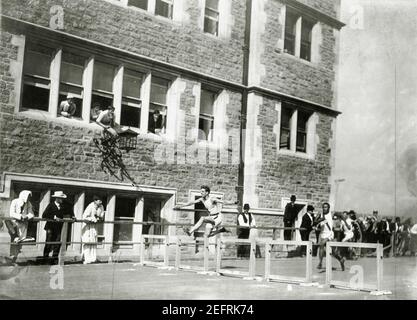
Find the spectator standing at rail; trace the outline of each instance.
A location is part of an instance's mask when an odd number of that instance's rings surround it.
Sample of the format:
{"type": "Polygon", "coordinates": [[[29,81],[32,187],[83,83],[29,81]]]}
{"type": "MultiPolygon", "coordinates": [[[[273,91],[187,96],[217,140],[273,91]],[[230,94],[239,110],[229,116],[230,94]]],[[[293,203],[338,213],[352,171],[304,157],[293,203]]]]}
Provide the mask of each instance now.
{"type": "Polygon", "coordinates": [[[395,217],[395,221],[390,224],[390,231],[393,236],[392,238],[393,254],[395,257],[397,254],[397,249],[399,245],[400,235],[399,237],[399,232],[401,224],[401,222],[400,217],[395,217]]]}
{"type": "Polygon", "coordinates": [[[100,220],[104,218],[104,208],[102,204],[102,200],[98,196],[94,196],[93,201],[88,205],[83,214],[83,220],[87,220],[87,223],[84,222],[82,226],[82,240],[83,244],[82,246],[83,264],[95,263],[97,259],[96,254],[97,248],[97,244],[90,244],[97,241],[97,234],[96,223],[100,220]]]}
{"type": "MultiPolygon", "coordinates": [[[[313,229],[314,221],[314,208],[312,205],[308,205],[307,208],[307,212],[303,215],[302,220],[300,227],[301,230],[299,231],[301,236],[301,240],[304,241],[308,241],[309,239],[310,234],[313,229]]],[[[305,255],[306,253],[306,246],[302,246],[301,249],[301,255],[305,255]]]]}
{"type": "MultiPolygon", "coordinates": [[[[238,219],[238,225],[244,228],[239,228],[238,235],[238,239],[252,239],[257,237],[257,232],[255,219],[250,212],[250,206],[246,203],[243,207],[243,212],[239,214],[238,219]]],[[[238,257],[244,258],[249,257],[249,245],[238,245],[238,257]]],[[[260,249],[258,245],[256,245],[256,250],[255,257],[261,257],[260,249]]]]}
{"type": "MultiPolygon", "coordinates": [[[[61,233],[63,225],[62,219],[67,218],[74,218],[74,214],[72,208],[66,203],[63,201],[68,197],[61,191],[57,191],[50,197],[55,198],[53,202],[49,203],[42,215],[42,218],[56,221],[47,221],[44,228],[46,232],[46,242],[59,242],[61,237],[61,233]]],[[[56,263],[60,250],[61,244],[50,244],[46,243],[44,249],[43,255],[45,263],[49,259],[49,255],[52,250],[53,263],[56,263]]]]}
{"type": "Polygon", "coordinates": [[[417,223],[414,223],[410,229],[410,252],[411,256],[416,256],[417,248],[417,223]]]}
{"type": "MultiPolygon", "coordinates": [[[[290,200],[290,202],[285,206],[284,213],[284,228],[293,228],[295,220],[297,217],[299,210],[296,205],[295,203],[296,199],[296,195],[291,195],[290,200]]],[[[284,229],[284,240],[292,240],[292,236],[293,230],[291,229],[284,229]]]]}

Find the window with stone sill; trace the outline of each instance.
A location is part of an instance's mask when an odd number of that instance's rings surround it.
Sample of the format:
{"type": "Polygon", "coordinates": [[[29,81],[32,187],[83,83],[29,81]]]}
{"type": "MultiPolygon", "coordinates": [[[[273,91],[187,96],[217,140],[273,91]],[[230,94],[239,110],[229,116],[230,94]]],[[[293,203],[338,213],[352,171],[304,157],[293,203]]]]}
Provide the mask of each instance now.
{"type": "Polygon", "coordinates": [[[313,113],[298,109],[283,104],[281,111],[280,137],[279,146],[280,150],[285,150],[302,153],[307,153],[308,125],[308,123],[313,113]],[[295,141],[291,140],[294,139],[295,141]]]}
{"type": "Polygon", "coordinates": [[[51,78],[50,76],[53,53],[53,49],[42,46],[29,43],[26,49],[23,70],[23,90],[21,106],[22,110],[32,109],[45,111],[49,111],[49,106],[51,83],[51,78]]]}
{"type": "Polygon", "coordinates": [[[288,8],[287,7],[285,15],[284,42],[284,52],[295,56],[307,61],[311,61],[312,57],[312,49],[313,29],[316,23],[308,18],[288,8]]]}
{"type": "Polygon", "coordinates": [[[219,0],[206,0],[205,4],[204,21],[204,32],[212,34],[217,36],[218,35],[219,23],[219,0]]]}
{"type": "Polygon", "coordinates": [[[123,76],[123,80],[122,99],[120,125],[127,126],[135,128],[140,128],[141,112],[141,107],[142,103],[141,98],[141,88],[143,81],[144,75],[141,73],[132,70],[126,69],[123,76]]]}
{"type": "Polygon", "coordinates": [[[151,85],[150,100],[149,111],[148,132],[155,134],[166,133],[166,122],[168,114],[167,99],[168,90],[170,85],[170,80],[165,79],[160,77],[153,76],[151,80],[151,85]],[[159,111],[159,116],[154,112],[159,111]]]}

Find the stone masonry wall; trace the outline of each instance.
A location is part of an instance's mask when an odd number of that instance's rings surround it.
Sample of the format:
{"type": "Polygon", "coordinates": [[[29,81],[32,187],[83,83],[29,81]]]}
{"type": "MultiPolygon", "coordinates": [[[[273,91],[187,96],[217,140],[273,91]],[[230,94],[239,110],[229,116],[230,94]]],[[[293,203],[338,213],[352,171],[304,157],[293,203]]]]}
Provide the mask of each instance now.
{"type": "MultiPolygon", "coordinates": [[[[283,41],[282,36],[283,27],[278,18],[281,13],[281,9],[284,5],[278,1],[267,1],[265,5],[266,21],[266,26],[265,31],[261,38],[264,48],[261,58],[261,64],[265,66],[266,74],[261,80],[261,85],[272,90],[276,90],[287,94],[328,106],[331,106],[333,98],[333,83],[335,75],[335,70],[336,57],[335,52],[336,40],[333,28],[323,23],[322,26],[322,42],[320,48],[320,54],[321,58],[319,63],[312,63],[281,52],[278,47],[278,43],[283,41]]],[[[310,5],[322,3],[321,1],[307,1],[310,5]]],[[[320,9],[322,6],[315,6],[320,9]]]]}
{"type": "Polygon", "coordinates": [[[155,16],[142,10],[124,7],[102,0],[12,0],[3,2],[2,14],[46,27],[49,27],[51,16],[50,11],[53,6],[57,5],[62,6],[64,14],[64,25],[62,31],[87,39],[96,41],[161,61],[170,63],[232,81],[240,82],[242,75],[243,47],[245,16],[245,1],[233,0],[231,11],[233,18],[231,34],[229,39],[219,38],[205,33],[198,27],[198,20],[201,14],[198,4],[198,0],[185,0],[185,14],[189,16],[188,20],[181,23],[165,18],[155,16]]]}
{"type": "MultiPolygon", "coordinates": [[[[17,59],[17,48],[11,44],[12,34],[4,30],[1,40],[0,96],[1,100],[0,111],[0,174],[6,171],[31,174],[88,179],[103,181],[118,181],[114,178],[103,172],[100,166],[101,156],[91,139],[100,137],[101,128],[93,124],[87,126],[74,120],[69,124],[63,122],[58,119],[36,119],[21,113],[14,113],[14,79],[10,73],[10,62],[17,59]]],[[[177,202],[187,202],[189,189],[199,189],[202,184],[210,185],[213,191],[225,193],[225,200],[236,200],[235,186],[237,185],[238,169],[238,164],[220,164],[219,158],[215,164],[190,164],[187,158],[185,164],[176,164],[176,155],[172,164],[156,162],[154,157],[155,151],[162,143],[160,139],[151,138],[147,135],[138,135],[138,149],[122,155],[128,171],[138,184],[145,185],[178,188],[177,202]]],[[[228,129],[239,129],[241,98],[240,94],[228,91],[229,97],[229,102],[227,106],[228,129]]],[[[196,102],[191,90],[197,82],[182,78],[186,83],[186,88],[181,98],[181,109],[186,115],[186,119],[191,118],[190,111],[196,102]]],[[[185,130],[196,126],[194,121],[184,121],[185,130]]],[[[170,145],[172,151],[175,146],[170,145]]]]}
{"type": "Polygon", "coordinates": [[[329,141],[333,134],[331,129],[331,125],[333,118],[320,113],[319,116],[319,121],[316,127],[316,134],[319,142],[317,146],[316,156],[314,160],[306,159],[295,156],[277,153],[276,141],[277,137],[273,129],[278,120],[278,113],[275,109],[276,101],[265,98],[258,117],[258,123],[262,130],[262,163],[261,170],[257,179],[256,190],[260,202],[264,208],[282,208],[281,201],[282,197],[288,197],[292,194],[296,194],[298,199],[308,199],[311,204],[317,208],[325,201],[328,201],[330,192],[330,185],[327,180],[330,174],[330,154],[328,151],[329,141]]]}

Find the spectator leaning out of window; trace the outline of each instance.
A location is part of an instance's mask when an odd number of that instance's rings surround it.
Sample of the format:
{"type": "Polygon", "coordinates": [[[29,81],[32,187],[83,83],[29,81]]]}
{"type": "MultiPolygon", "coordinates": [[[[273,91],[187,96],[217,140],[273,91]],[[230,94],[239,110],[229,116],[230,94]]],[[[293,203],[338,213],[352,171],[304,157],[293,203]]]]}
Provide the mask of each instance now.
{"type": "Polygon", "coordinates": [[[61,102],[59,106],[58,112],[59,113],[57,114],[65,117],[70,118],[74,115],[76,111],[76,107],[75,98],[76,98],[73,94],[69,93],[67,96],[67,99],[61,102]]]}

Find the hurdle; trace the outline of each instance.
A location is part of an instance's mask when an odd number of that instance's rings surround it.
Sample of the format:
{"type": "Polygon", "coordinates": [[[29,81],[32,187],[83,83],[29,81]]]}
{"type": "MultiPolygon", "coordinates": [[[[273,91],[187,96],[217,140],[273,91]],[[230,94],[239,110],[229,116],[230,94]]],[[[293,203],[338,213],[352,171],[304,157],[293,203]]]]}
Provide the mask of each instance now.
{"type": "Polygon", "coordinates": [[[358,291],[363,291],[368,292],[373,295],[388,295],[393,293],[391,291],[382,289],[383,271],[383,245],[378,243],[366,243],[344,242],[326,242],[326,285],[330,287],[338,288],[343,289],[348,289],[358,291]],[[366,286],[362,283],[363,284],[354,284],[346,281],[334,280],[332,277],[333,273],[332,266],[332,247],[359,248],[365,248],[376,249],[376,285],[370,285],[366,286]]]}
{"type": "Polygon", "coordinates": [[[169,254],[168,252],[170,243],[169,242],[169,236],[165,235],[142,235],[141,237],[140,248],[140,265],[145,266],[150,266],[157,267],[161,269],[170,269],[173,268],[169,266],[169,254]],[[156,239],[163,240],[162,246],[164,247],[164,255],[163,262],[158,262],[150,260],[146,260],[145,257],[145,239],[156,239]]]}
{"type": "Polygon", "coordinates": [[[176,246],[175,267],[176,270],[185,270],[194,271],[200,274],[207,274],[211,275],[217,273],[214,271],[209,271],[209,248],[210,244],[209,239],[206,235],[203,237],[199,237],[192,241],[184,242],[181,238],[177,238],[176,246]],[[187,245],[195,245],[199,242],[203,242],[203,266],[193,266],[189,265],[181,264],[181,247],[187,245]]]}
{"type": "Polygon", "coordinates": [[[267,240],[260,240],[259,242],[265,244],[265,274],[264,276],[266,281],[272,281],[281,282],[285,283],[298,284],[302,286],[315,286],[319,284],[312,281],[312,241],[301,241],[279,240],[267,240]],[[301,246],[306,246],[306,262],[305,260],[306,268],[305,275],[304,277],[290,276],[286,276],[275,274],[271,274],[271,253],[273,245],[301,246]]]}
{"type": "Polygon", "coordinates": [[[217,274],[221,275],[225,275],[243,277],[244,280],[255,280],[259,279],[255,275],[256,260],[255,256],[256,250],[256,239],[248,239],[226,238],[220,238],[220,236],[217,240],[216,263],[216,270],[217,274]],[[248,272],[234,271],[229,270],[221,268],[222,248],[222,244],[227,244],[225,243],[229,243],[240,244],[245,243],[250,244],[250,256],[249,261],[248,272]]]}

